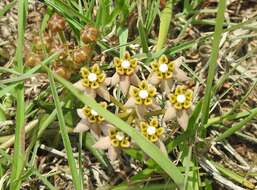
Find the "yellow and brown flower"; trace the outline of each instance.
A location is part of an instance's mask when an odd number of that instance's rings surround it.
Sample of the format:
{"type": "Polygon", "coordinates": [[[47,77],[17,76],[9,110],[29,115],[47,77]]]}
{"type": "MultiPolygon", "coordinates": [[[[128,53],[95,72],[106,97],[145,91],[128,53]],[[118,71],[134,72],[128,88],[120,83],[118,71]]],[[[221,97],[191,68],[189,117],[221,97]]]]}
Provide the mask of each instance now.
{"type": "MultiPolygon", "coordinates": [[[[82,132],[86,131],[90,129],[93,134],[97,137],[99,137],[101,134],[102,132],[105,136],[106,135],[108,134],[108,130],[110,125],[105,121],[103,117],[98,114],[95,110],[87,106],[84,107],[80,109],[77,109],[77,113],[81,119],[80,121],[74,129],[73,131],[76,132],[82,132]]],[[[100,102],[100,105],[104,108],[106,109],[107,107],[107,103],[105,102],[100,102]]]]}
{"type": "Polygon", "coordinates": [[[165,94],[169,94],[171,87],[172,89],[173,81],[176,80],[180,81],[184,81],[188,80],[187,74],[182,70],[179,68],[183,60],[182,61],[183,58],[181,57],[173,61],[169,61],[166,55],[162,55],[159,59],[154,61],[151,65],[152,71],[149,76],[148,79],[149,83],[153,84],[154,85],[160,85],[161,89],[163,90],[165,94]]]}
{"type": "Polygon", "coordinates": [[[75,84],[76,87],[85,92],[86,95],[89,95],[95,98],[96,94],[100,96],[105,99],[105,100],[110,101],[110,95],[107,89],[107,84],[105,74],[100,68],[97,64],[95,64],[90,68],[85,67],[81,68],[81,72],[82,79],[76,83],[75,84]]]}
{"type": "Polygon", "coordinates": [[[156,90],[155,87],[147,83],[147,81],[143,81],[139,83],[139,87],[138,88],[133,86],[130,89],[130,97],[126,103],[125,106],[127,106],[129,108],[135,108],[136,111],[139,118],[142,119],[144,116],[146,111],[155,109],[159,109],[159,107],[156,103],[154,98],[156,94],[156,90]]]}
{"type": "Polygon", "coordinates": [[[109,136],[111,140],[111,144],[115,147],[124,148],[128,148],[130,146],[131,142],[131,141],[130,137],[121,131],[116,129],[117,128],[109,128],[109,136]]]}
{"type": "Polygon", "coordinates": [[[113,86],[119,83],[120,85],[120,87],[124,95],[128,95],[127,94],[129,87],[131,84],[137,86],[140,80],[139,79],[136,74],[137,69],[138,65],[137,64],[137,60],[132,58],[131,57],[129,53],[130,52],[125,52],[125,54],[123,58],[122,59],[115,57],[113,61],[113,62],[115,66],[116,70],[115,74],[111,77],[111,83],[113,86]]]}
{"type": "Polygon", "coordinates": [[[149,85],[146,81],[142,81],[139,85],[139,88],[134,87],[134,88],[131,89],[131,93],[130,94],[134,99],[136,104],[141,105],[145,105],[147,106],[152,104],[153,102],[153,98],[156,94],[156,90],[153,86],[149,85]]]}
{"type": "Polygon", "coordinates": [[[178,86],[177,86],[174,92],[169,94],[169,100],[166,105],[167,105],[165,114],[164,115],[164,121],[168,121],[176,117],[178,122],[183,129],[186,129],[188,124],[189,116],[191,110],[193,95],[193,91],[189,89],[186,86],[180,85],[178,86]]]}
{"type": "Polygon", "coordinates": [[[150,141],[153,142],[157,142],[160,138],[161,136],[164,132],[164,128],[159,126],[159,124],[157,118],[152,118],[150,121],[150,123],[144,122],[140,122],[140,130],[143,135],[150,141]]]}
{"type": "Polygon", "coordinates": [[[120,151],[119,149],[122,148],[127,148],[131,146],[131,138],[127,135],[121,131],[117,129],[112,126],[112,127],[109,128],[109,134],[106,136],[100,138],[93,146],[94,147],[99,149],[108,150],[108,156],[113,162],[117,157],[117,156],[120,151]]]}

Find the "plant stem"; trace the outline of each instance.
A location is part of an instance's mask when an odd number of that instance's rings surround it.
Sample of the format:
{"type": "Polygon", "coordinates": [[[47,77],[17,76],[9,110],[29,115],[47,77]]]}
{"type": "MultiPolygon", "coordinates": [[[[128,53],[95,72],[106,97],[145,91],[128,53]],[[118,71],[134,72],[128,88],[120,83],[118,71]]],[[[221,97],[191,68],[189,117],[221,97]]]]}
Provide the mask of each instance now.
{"type": "Polygon", "coordinates": [[[212,88],[214,78],[216,71],[218,54],[219,50],[219,46],[221,39],[223,30],[222,28],[224,20],[224,14],[226,6],[226,0],[220,0],[219,2],[218,11],[216,19],[216,23],[215,27],[214,36],[212,44],[212,50],[210,58],[208,62],[209,66],[208,72],[207,85],[205,90],[205,94],[203,102],[202,113],[201,123],[200,136],[205,136],[205,129],[203,126],[208,122],[210,104],[212,88]]]}
{"type": "MultiPolygon", "coordinates": [[[[12,162],[12,169],[10,183],[10,190],[19,190],[21,185],[21,181],[20,177],[21,177],[24,165],[25,155],[25,134],[24,130],[25,118],[25,112],[24,89],[24,83],[22,80],[16,87],[15,89],[17,100],[16,122],[15,135],[14,152],[12,162]]],[[[16,58],[17,62],[16,71],[19,73],[23,73],[23,59],[24,39],[24,35],[25,25],[27,6],[27,1],[25,0],[22,0],[18,1],[18,38],[17,43],[16,58]]]]}
{"type": "Polygon", "coordinates": [[[166,7],[163,10],[161,14],[160,23],[159,35],[158,38],[156,50],[157,52],[161,50],[163,47],[166,41],[168,33],[171,20],[172,15],[173,1],[171,0],[166,3],[166,7]]]}

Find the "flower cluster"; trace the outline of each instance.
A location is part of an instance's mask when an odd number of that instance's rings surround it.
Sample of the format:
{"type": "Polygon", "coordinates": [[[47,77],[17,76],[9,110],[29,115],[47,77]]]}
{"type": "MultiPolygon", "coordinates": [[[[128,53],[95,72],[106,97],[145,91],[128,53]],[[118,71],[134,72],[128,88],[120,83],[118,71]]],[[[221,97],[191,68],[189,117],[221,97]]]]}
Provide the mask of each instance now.
{"type": "MultiPolygon", "coordinates": [[[[180,126],[185,130],[187,125],[191,110],[193,98],[193,91],[185,86],[186,82],[189,79],[184,71],[180,69],[182,58],[178,58],[177,60],[171,61],[164,55],[152,63],[150,73],[142,73],[146,77],[142,81],[137,73],[141,70],[139,62],[126,51],[124,57],[120,58],[114,57],[113,64],[115,71],[113,75],[109,76],[102,70],[98,64],[95,64],[90,67],[82,67],[80,71],[81,75],[81,79],[75,85],[86,94],[94,98],[100,97],[106,100],[107,102],[112,103],[121,108],[120,117],[131,124],[146,138],[153,143],[159,146],[162,151],[165,151],[164,145],[162,141],[165,137],[166,125],[163,123],[167,123],[176,118],[180,126]],[[123,95],[120,101],[110,94],[112,88],[120,89],[123,95]],[[125,100],[125,103],[120,102],[125,100]]],[[[131,138],[114,126],[106,123],[102,124],[103,120],[92,108],[85,107],[82,115],[80,108],[78,111],[81,121],[74,130],[76,132],[81,132],[86,130],[81,130],[82,123],[87,126],[83,129],[91,129],[98,140],[94,146],[97,148],[108,150],[109,159],[115,160],[121,149],[129,147],[133,145],[131,138]],[[93,127],[98,126],[98,131],[93,127]]],[[[107,103],[105,108],[108,109],[107,103]]]]}

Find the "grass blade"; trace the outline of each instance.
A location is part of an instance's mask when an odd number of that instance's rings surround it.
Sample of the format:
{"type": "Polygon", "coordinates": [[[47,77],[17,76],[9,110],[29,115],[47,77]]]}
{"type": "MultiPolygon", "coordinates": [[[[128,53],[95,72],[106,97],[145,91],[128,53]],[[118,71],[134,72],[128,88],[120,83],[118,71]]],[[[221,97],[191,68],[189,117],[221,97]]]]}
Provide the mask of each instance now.
{"type": "MultiPolygon", "coordinates": [[[[224,14],[226,6],[226,0],[220,0],[219,2],[218,11],[216,19],[216,23],[215,28],[213,41],[212,45],[212,49],[211,56],[208,62],[209,66],[208,72],[207,85],[205,91],[205,95],[203,100],[202,115],[201,121],[203,126],[207,123],[209,115],[210,102],[212,89],[213,82],[216,71],[218,54],[219,50],[219,46],[222,35],[223,30],[222,28],[224,20],[224,14]]],[[[202,128],[201,135],[205,134],[204,133],[204,128],[202,128]]]]}
{"type": "MultiPolygon", "coordinates": [[[[17,97],[16,122],[15,135],[14,152],[12,162],[12,169],[10,186],[10,190],[19,190],[20,188],[21,182],[20,177],[22,173],[24,165],[25,153],[24,155],[25,149],[25,134],[24,130],[25,120],[25,111],[24,88],[24,84],[25,83],[21,82],[16,86],[15,90],[17,97]]],[[[27,1],[25,0],[20,0],[18,3],[18,36],[16,54],[17,65],[16,66],[16,71],[20,73],[23,73],[23,59],[24,37],[25,23],[26,17],[26,13],[27,1]]]]}
{"type": "MultiPolygon", "coordinates": [[[[76,169],[76,164],[75,159],[74,159],[71,145],[68,134],[67,129],[65,123],[64,117],[58,95],[55,84],[52,72],[49,70],[48,69],[48,74],[53,97],[57,112],[58,121],[59,121],[60,130],[63,141],[64,146],[66,151],[68,162],[71,172],[74,186],[76,190],[80,190],[82,189],[80,181],[81,181],[79,177],[77,167],[76,169]]],[[[44,66],[43,64],[40,65],[44,66]]]]}
{"type": "Polygon", "coordinates": [[[173,1],[168,1],[170,2],[167,2],[166,6],[163,10],[161,14],[160,23],[159,35],[158,38],[156,52],[160,51],[163,47],[167,38],[167,35],[168,33],[171,20],[172,14],[173,1]]]}

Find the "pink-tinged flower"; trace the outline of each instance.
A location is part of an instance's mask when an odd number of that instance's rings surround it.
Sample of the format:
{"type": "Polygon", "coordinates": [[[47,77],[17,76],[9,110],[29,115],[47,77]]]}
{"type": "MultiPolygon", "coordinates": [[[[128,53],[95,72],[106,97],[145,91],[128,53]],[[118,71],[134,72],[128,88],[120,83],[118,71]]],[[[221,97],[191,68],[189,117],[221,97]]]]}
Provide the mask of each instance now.
{"type": "Polygon", "coordinates": [[[169,100],[166,105],[167,105],[165,114],[164,115],[164,121],[169,121],[174,118],[176,117],[178,122],[180,125],[184,130],[187,128],[189,117],[191,110],[193,94],[193,91],[189,89],[187,89],[187,87],[182,85],[181,87],[180,85],[176,87],[175,92],[169,94],[169,100]]]}
{"type": "Polygon", "coordinates": [[[130,147],[131,143],[131,138],[127,135],[121,131],[113,127],[110,127],[108,132],[109,132],[108,136],[102,137],[93,145],[94,147],[99,149],[108,150],[108,155],[109,159],[113,161],[116,159],[119,152],[119,149],[123,148],[127,148],[130,147]]]}
{"type": "Polygon", "coordinates": [[[133,86],[131,86],[130,91],[130,96],[128,100],[125,105],[126,107],[130,108],[134,108],[139,118],[142,119],[147,111],[161,108],[156,104],[156,103],[154,98],[156,94],[156,90],[155,87],[154,87],[146,82],[147,81],[143,81],[139,83],[139,87],[138,88],[133,86]]]}
{"type": "MultiPolygon", "coordinates": [[[[77,109],[77,112],[79,116],[81,119],[80,121],[74,129],[73,131],[76,132],[84,132],[90,130],[93,135],[97,138],[103,133],[105,135],[109,134],[108,133],[108,130],[110,126],[104,119],[103,117],[99,115],[96,111],[91,108],[87,106],[86,106],[81,109],[77,109]]],[[[107,103],[105,102],[100,102],[100,103],[106,110],[107,106],[107,103]]]]}
{"type": "Polygon", "coordinates": [[[124,95],[127,95],[128,91],[129,88],[131,84],[137,86],[140,81],[136,74],[137,68],[137,60],[132,58],[131,57],[129,53],[130,52],[126,52],[123,59],[121,59],[117,57],[114,58],[114,63],[116,70],[115,74],[111,77],[111,85],[113,86],[119,83],[120,88],[124,95]]]}
{"type": "Polygon", "coordinates": [[[179,68],[182,62],[182,57],[177,59],[173,61],[169,61],[168,58],[164,55],[162,55],[159,59],[154,61],[151,65],[152,71],[149,76],[148,79],[149,83],[153,84],[154,85],[160,85],[161,88],[165,94],[168,94],[170,91],[172,87],[173,83],[174,80],[181,81],[185,81],[189,79],[184,71],[179,68]]]}
{"type": "Polygon", "coordinates": [[[160,126],[158,121],[156,117],[155,117],[151,119],[150,122],[143,121],[139,123],[140,131],[147,139],[153,143],[156,143],[159,147],[161,151],[167,154],[167,152],[165,146],[162,141],[161,138],[164,132],[165,131],[163,127],[160,126]]]}
{"type": "Polygon", "coordinates": [[[110,101],[110,95],[107,89],[108,82],[107,82],[105,74],[99,67],[97,64],[95,64],[89,69],[85,67],[81,68],[80,74],[81,72],[82,79],[75,83],[75,86],[85,93],[87,95],[89,95],[95,98],[97,94],[98,95],[105,99],[106,101],[110,101]]]}

